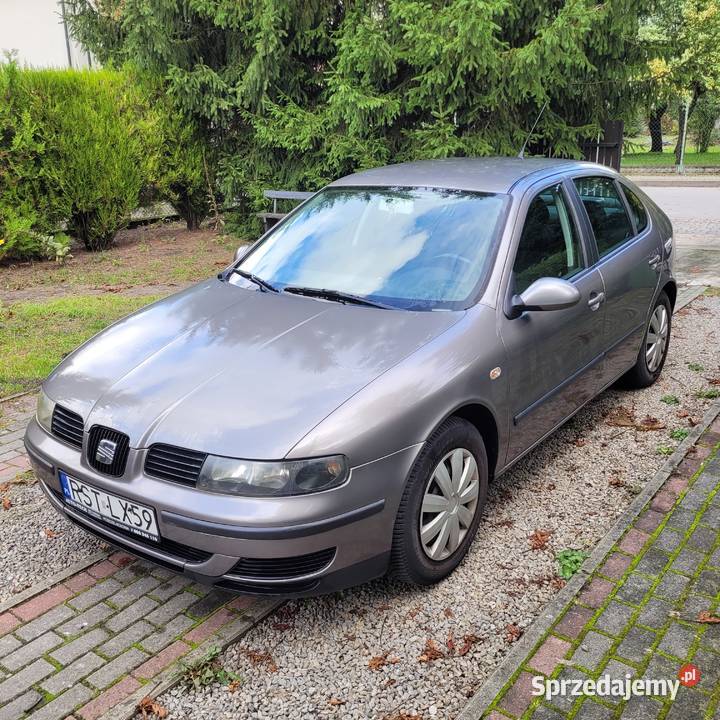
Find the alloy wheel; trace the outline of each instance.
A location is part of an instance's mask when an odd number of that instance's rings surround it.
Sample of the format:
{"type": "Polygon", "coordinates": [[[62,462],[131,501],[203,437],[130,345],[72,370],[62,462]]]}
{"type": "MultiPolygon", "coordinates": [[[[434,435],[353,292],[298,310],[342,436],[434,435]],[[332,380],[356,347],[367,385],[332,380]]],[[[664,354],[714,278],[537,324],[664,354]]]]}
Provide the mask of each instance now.
{"type": "Polygon", "coordinates": [[[654,373],[660,365],[664,356],[666,346],[668,337],[668,315],[667,310],[664,304],[659,304],[655,309],[650,319],[646,338],[645,353],[647,368],[650,373],[654,373]]]}
{"type": "Polygon", "coordinates": [[[477,510],[479,489],[479,475],[477,463],[472,453],[465,448],[458,448],[447,453],[437,465],[430,477],[425,490],[419,516],[419,529],[421,544],[426,555],[434,561],[441,561],[449,557],[459,548],[471,526],[477,510]]]}

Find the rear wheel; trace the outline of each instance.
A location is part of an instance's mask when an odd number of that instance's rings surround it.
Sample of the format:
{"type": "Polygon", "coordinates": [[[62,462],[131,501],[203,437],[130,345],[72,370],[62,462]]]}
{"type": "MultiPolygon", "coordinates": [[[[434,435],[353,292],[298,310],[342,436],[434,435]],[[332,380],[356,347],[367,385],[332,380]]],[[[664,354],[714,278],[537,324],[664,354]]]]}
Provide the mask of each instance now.
{"type": "Polygon", "coordinates": [[[411,470],[396,519],[393,540],[392,565],[394,573],[402,580],[420,585],[428,585],[439,581],[451,573],[464,557],[477,530],[487,493],[488,473],[487,455],[481,435],[473,425],[461,418],[453,417],[442,424],[429,438],[411,470]]]}
{"type": "Polygon", "coordinates": [[[672,308],[667,294],[663,291],[659,296],[649,318],[645,333],[635,366],[623,377],[624,384],[631,388],[643,388],[652,385],[658,378],[664,366],[669,347],[672,317],[672,308]]]}

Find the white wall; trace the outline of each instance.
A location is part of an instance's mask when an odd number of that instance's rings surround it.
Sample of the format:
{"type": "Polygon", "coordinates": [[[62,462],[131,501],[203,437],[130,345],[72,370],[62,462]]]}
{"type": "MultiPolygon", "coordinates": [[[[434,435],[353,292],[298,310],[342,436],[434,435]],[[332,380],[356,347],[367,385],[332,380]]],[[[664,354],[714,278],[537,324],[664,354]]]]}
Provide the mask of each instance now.
{"type": "Polygon", "coordinates": [[[16,50],[19,64],[40,67],[87,67],[89,63],[87,54],[70,38],[70,51],[71,63],[69,60],[64,26],[61,14],[61,7],[58,0],[0,0],[0,52],[4,50],[16,50]]]}

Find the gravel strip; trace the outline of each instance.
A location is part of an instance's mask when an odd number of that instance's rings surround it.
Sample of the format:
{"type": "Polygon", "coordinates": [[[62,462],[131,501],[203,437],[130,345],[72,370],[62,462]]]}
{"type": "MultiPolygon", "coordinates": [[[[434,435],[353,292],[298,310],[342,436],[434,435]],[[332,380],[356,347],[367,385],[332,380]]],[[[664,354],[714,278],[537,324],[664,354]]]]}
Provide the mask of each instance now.
{"type": "Polygon", "coordinates": [[[679,443],[669,432],[689,427],[693,417],[699,419],[710,401],[696,398],[695,391],[713,388],[707,380],[720,376],[720,297],[700,297],[676,316],[669,358],[659,383],[640,392],[607,391],[491,487],[487,511],[468,558],[449,579],[432,589],[416,590],[385,580],[326,597],[290,602],[222,655],[223,666],[243,677],[243,684],[233,692],[217,684],[196,691],[180,685],[159,698],[175,718],[402,718],[401,712],[426,718],[454,716],[508,652],[515,627],[526,628],[558,589],[554,554],[565,548],[591,549],[665,459],[657,448],[674,449],[679,443]],[[651,432],[607,424],[622,406],[640,423],[647,416],[659,419],[666,427],[651,432]],[[550,531],[546,549],[531,550],[527,537],[536,530],[550,531]],[[427,662],[426,642],[432,641],[443,656],[427,662]],[[679,404],[668,404],[660,398],[676,396],[679,404]]]}
{"type": "Polygon", "coordinates": [[[105,547],[101,542],[70,523],[50,506],[37,482],[30,485],[11,485],[9,490],[4,494],[12,504],[9,510],[0,510],[0,526],[2,533],[2,555],[0,559],[0,602],[5,600],[105,547]]]}

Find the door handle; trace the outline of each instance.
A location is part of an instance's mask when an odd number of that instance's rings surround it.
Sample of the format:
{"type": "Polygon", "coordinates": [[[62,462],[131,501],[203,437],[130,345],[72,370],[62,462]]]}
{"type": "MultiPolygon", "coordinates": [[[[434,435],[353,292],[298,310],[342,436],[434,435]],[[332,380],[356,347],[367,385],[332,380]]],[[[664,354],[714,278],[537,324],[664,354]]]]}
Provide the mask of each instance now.
{"type": "Polygon", "coordinates": [[[588,305],[592,311],[596,311],[605,300],[605,292],[599,292],[597,293],[592,293],[588,301],[588,305]]]}
{"type": "Polygon", "coordinates": [[[648,261],[649,266],[654,270],[657,270],[660,264],[662,259],[660,254],[654,254],[648,261]]]}

